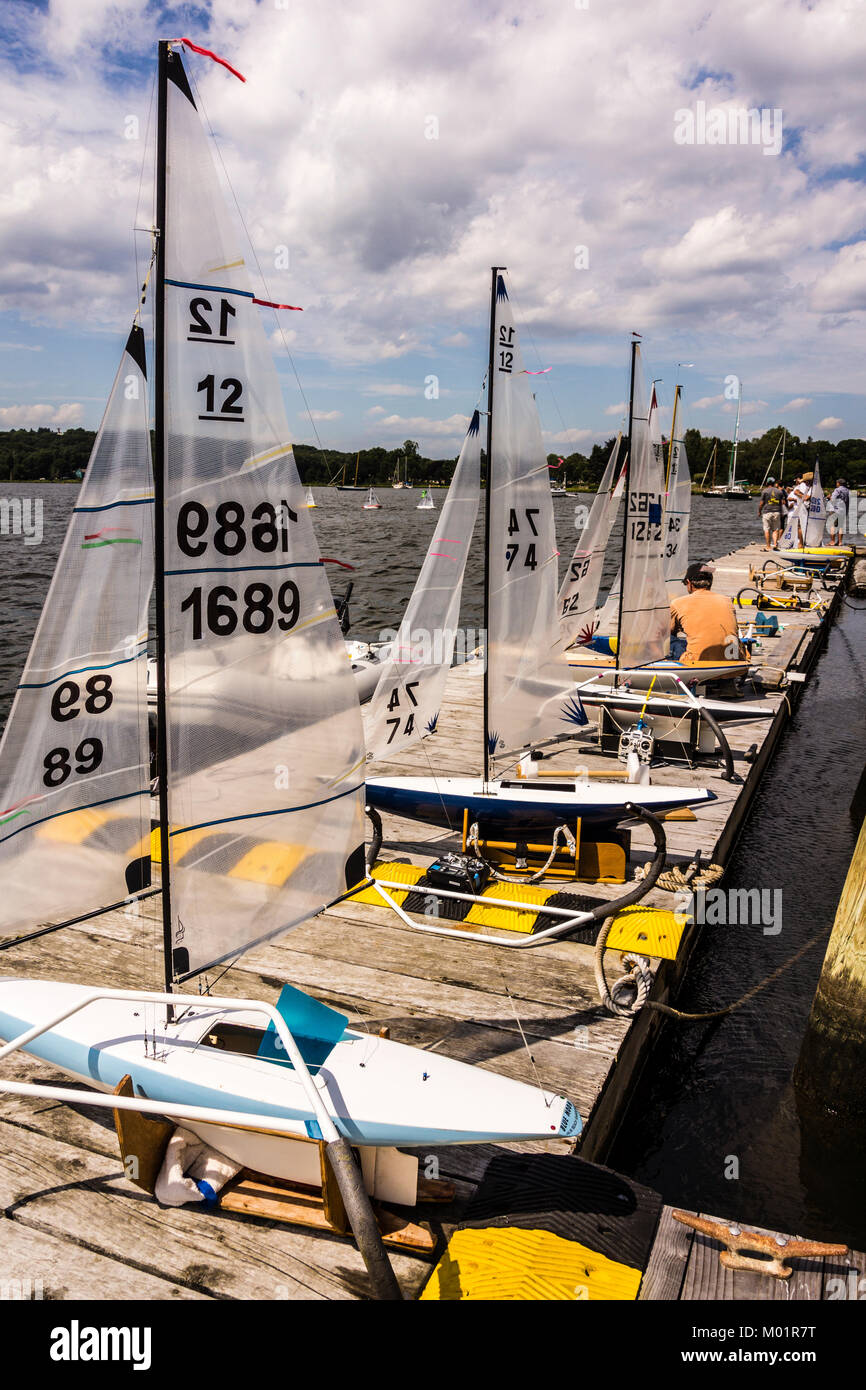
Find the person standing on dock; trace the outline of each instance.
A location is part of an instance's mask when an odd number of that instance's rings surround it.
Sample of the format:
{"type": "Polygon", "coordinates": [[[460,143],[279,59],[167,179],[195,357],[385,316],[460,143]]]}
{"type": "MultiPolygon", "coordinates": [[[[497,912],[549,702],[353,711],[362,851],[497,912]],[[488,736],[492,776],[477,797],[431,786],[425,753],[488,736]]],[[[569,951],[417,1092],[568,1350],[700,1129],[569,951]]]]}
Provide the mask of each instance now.
{"type": "Polygon", "coordinates": [[[835,488],[828,501],[827,514],[828,538],[831,544],[842,544],[846,529],[846,521],[850,495],[844,480],[838,478],[835,488]]]}
{"type": "Polygon", "coordinates": [[[758,515],[761,517],[766,545],[770,548],[776,549],[782,532],[783,507],[787,496],[783,489],[776,485],[775,479],[770,477],[762,491],[758,505],[758,515]]]}
{"type": "Polygon", "coordinates": [[[701,661],[743,660],[743,649],[739,641],[737,620],[732,600],[726,595],[710,593],[713,582],[713,566],[707,562],[694,562],[688,566],[683,581],[687,591],[686,595],[671,602],[671,657],[681,661],[685,665],[694,665],[701,661]],[[678,630],[684,634],[684,638],[676,637],[678,630]]]}

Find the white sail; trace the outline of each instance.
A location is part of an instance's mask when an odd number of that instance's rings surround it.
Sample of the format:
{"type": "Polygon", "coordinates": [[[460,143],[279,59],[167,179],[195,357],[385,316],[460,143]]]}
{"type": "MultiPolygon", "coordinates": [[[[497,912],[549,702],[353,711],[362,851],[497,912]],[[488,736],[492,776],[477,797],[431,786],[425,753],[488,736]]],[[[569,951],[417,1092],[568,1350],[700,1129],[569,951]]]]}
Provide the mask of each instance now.
{"type": "Polygon", "coordinates": [[[821,483],[819,467],[816,459],[814,473],[807,509],[807,519],[804,535],[804,546],[809,547],[819,547],[823,544],[827,512],[825,497],[821,483]]]}
{"type": "Polygon", "coordinates": [[[805,535],[808,516],[806,505],[803,500],[799,500],[796,505],[787,513],[785,529],[778,543],[778,549],[798,549],[801,544],[801,536],[805,535]]]}
{"type": "Polygon", "coordinates": [[[617,496],[614,482],[621,442],[621,433],[618,433],[601,480],[585,527],[580,536],[559,591],[560,629],[564,648],[571,645],[580,635],[594,615],[607,546],[615,517],[621,488],[617,496]]]}
{"type": "Polygon", "coordinates": [[[666,496],[664,574],[666,581],[682,580],[688,565],[688,535],[691,505],[691,478],[684,441],[680,438],[672,440],[670,468],[666,496]]]}
{"type": "Polygon", "coordinates": [[[480,497],[480,459],[481,443],[479,413],[474,412],[430,546],[399,629],[370,702],[366,733],[368,758],[392,757],[434,731],[454,650],[466,561],[476,522],[480,497]]]}
{"type": "Polygon", "coordinates": [[[0,746],[0,860],[2,933],[45,922],[67,920],[112,904],[149,882],[150,787],[146,693],[147,614],[153,575],[153,509],[143,332],[137,326],[130,332],[0,746]]]}
{"type": "Polygon", "coordinates": [[[631,453],[626,502],[625,525],[627,529],[622,584],[622,621],[617,636],[617,665],[621,670],[664,658],[669,652],[670,608],[664,581],[664,527],[663,522],[664,488],[660,445],[651,416],[656,416],[656,411],[647,412],[644,402],[639,347],[635,360],[631,453]]]}
{"type": "Polygon", "coordinates": [[[532,742],[567,732],[570,722],[586,722],[581,706],[568,700],[573,686],[566,664],[558,657],[560,639],[557,602],[558,554],[547,463],[534,396],[524,366],[513,315],[502,275],[498,275],[493,332],[494,350],[492,393],[492,457],[488,463],[489,508],[488,563],[489,570],[488,697],[487,741],[490,754],[520,749],[532,742]]]}
{"type": "Polygon", "coordinates": [[[280,386],[242,255],[240,236],[230,218],[180,58],[174,52],[169,59],[165,252],[165,500],[167,683],[173,973],[179,980],[299,923],[363,875],[363,732],[355,688],[290,443],[280,386]]]}

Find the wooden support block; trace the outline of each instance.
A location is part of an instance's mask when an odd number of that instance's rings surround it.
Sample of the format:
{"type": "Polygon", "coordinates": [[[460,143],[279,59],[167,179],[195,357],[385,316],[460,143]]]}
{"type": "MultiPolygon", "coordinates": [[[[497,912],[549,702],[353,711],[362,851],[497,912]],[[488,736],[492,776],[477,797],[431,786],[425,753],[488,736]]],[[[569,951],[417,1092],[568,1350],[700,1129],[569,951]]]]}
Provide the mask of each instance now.
{"type": "MultiPolygon", "coordinates": [[[[129,1110],[115,1110],[113,1114],[116,1134],[126,1175],[130,1182],[152,1195],[170,1138],[175,1128],[174,1123],[129,1110]]],[[[114,1094],[124,1097],[134,1097],[134,1090],[130,1075],[126,1074],[114,1089],[114,1094]]]]}

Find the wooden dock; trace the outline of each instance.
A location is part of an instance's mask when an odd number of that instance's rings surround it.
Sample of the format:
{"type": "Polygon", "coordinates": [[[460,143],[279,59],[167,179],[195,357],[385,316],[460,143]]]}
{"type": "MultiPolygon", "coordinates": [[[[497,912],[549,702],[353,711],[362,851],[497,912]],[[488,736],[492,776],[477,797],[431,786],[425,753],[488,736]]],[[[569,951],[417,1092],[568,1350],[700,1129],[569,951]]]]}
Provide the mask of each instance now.
{"type": "MultiPolygon", "coordinates": [[[[390,1029],[390,1037],[569,1095],[585,1119],[581,1156],[603,1161],[661,1023],[661,1015],[644,1010],[634,1021],[612,1016],[600,1006],[594,978],[592,945],[557,941],[532,951],[513,952],[422,935],[385,907],[345,901],[281,941],[253,951],[219,980],[219,992],[275,1000],[284,981],[297,985],[347,1013],[353,1027],[390,1029]]],[[[0,1280],[42,1280],[45,1298],[357,1299],[369,1296],[365,1268],[352,1242],[266,1221],[191,1208],[164,1209],[125,1181],[109,1112],[53,1106],[44,1100],[4,1097],[0,1116],[0,1280]]],[[[840,600],[840,591],[827,591],[827,613],[779,613],[786,632],[765,642],[759,659],[767,682],[745,696],[773,711],[772,719],[727,728],[741,784],[722,781],[718,769],[668,766],[653,774],[653,781],[709,785],[719,798],[689,821],[667,823],[669,863],[688,863],[700,847],[705,861],[726,864],[768,760],[799,699],[840,600]]],[[[161,987],[161,960],[156,949],[158,898],[0,952],[2,973],[124,987],[161,987]]],[[[480,759],[482,685],[479,662],[452,669],[436,735],[397,762],[376,765],[375,772],[477,773],[480,759]]],[[[453,1178],[458,1196],[452,1207],[419,1209],[419,1215],[450,1231],[482,1177],[494,1150],[474,1147],[433,1150],[421,1160],[429,1175],[453,1178]]],[[[424,864],[458,839],[419,824],[385,818],[382,857],[424,864]]],[[[761,564],[769,552],[752,544],[717,561],[715,589],[734,594],[747,583],[749,564],[761,564]]],[[[675,992],[698,933],[687,927],[676,961],[654,961],[653,999],[668,1000],[675,992]]],[[[429,1275],[432,1260],[397,1252],[392,1263],[407,1298],[416,1295],[429,1275]]],[[[5,1072],[21,1079],[61,1080],[59,1074],[18,1054],[5,1072]]],[[[649,834],[634,832],[632,867],[649,859],[649,834]]],[[[609,768],[612,762],[579,746],[581,765],[609,768]]],[[[549,765],[574,766],[575,745],[569,745],[549,765]]],[[[569,1140],[522,1148],[568,1153],[569,1140]]],[[[656,888],[647,902],[671,907],[672,896],[656,888]]],[[[593,886],[597,895],[619,896],[621,886],[593,886]]]]}

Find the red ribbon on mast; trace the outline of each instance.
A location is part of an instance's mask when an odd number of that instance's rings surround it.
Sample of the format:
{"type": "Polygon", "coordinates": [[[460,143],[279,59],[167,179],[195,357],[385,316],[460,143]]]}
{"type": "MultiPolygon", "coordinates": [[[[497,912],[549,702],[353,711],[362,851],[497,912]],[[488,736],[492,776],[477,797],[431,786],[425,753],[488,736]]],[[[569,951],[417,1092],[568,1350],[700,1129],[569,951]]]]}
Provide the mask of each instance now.
{"type": "Polygon", "coordinates": [[[241,81],[246,82],[245,77],[225,60],[213,52],[192,42],[189,38],[183,37],[179,41],[191,50],[203,56],[207,57],[218,64],[223,66],[241,81]]]}

